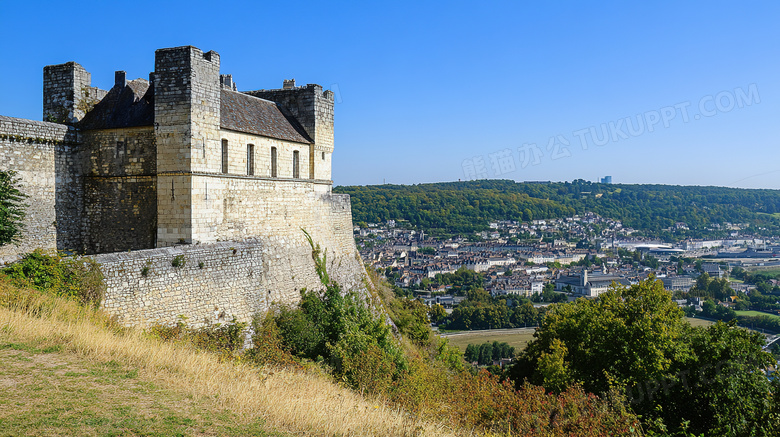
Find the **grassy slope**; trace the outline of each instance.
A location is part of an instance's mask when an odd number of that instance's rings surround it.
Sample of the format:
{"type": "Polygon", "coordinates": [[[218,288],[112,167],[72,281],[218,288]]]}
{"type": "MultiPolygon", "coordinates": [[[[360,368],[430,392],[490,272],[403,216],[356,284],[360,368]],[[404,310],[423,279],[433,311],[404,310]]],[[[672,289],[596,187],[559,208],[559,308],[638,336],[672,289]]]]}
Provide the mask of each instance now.
{"type": "Polygon", "coordinates": [[[201,435],[262,435],[263,429],[274,429],[295,434],[312,435],[386,436],[395,435],[452,435],[446,426],[422,422],[334,384],[328,377],[311,372],[259,368],[234,362],[221,362],[217,356],[180,345],[153,340],[134,330],[119,330],[99,314],[79,307],[73,302],[28,292],[29,296],[20,299],[18,290],[8,291],[8,284],[0,281],[0,342],[6,346],[0,352],[4,366],[0,382],[1,394],[9,400],[0,403],[1,433],[62,435],[83,434],[90,429],[104,430],[98,434],[201,435]],[[38,408],[19,406],[36,398],[38,408]],[[29,428],[22,428],[24,422],[32,422],[29,428]]]}
{"type": "Polygon", "coordinates": [[[14,335],[0,332],[0,435],[140,435],[155,436],[188,435],[263,436],[283,434],[266,432],[266,427],[261,420],[253,420],[215,406],[211,402],[163,387],[139,375],[138,369],[123,366],[115,361],[101,362],[63,351],[61,345],[48,345],[40,340],[21,344],[14,335]]]}

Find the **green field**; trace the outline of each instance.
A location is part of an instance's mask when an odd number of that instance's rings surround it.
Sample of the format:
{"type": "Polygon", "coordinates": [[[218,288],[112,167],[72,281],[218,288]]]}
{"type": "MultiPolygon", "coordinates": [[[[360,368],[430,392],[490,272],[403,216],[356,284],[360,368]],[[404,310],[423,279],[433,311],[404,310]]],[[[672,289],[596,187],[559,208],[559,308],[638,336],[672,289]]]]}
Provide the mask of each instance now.
{"type": "Polygon", "coordinates": [[[686,319],[691,325],[695,327],[700,326],[708,326],[714,324],[712,321],[698,318],[694,318],[686,317],[686,319]]]}
{"type": "MultiPolygon", "coordinates": [[[[474,344],[479,345],[483,343],[496,341],[501,342],[505,342],[514,347],[517,352],[522,351],[533,338],[534,331],[533,328],[520,328],[518,329],[484,330],[470,331],[464,331],[442,334],[440,336],[447,339],[451,345],[458,347],[461,351],[465,351],[468,344],[474,344]]],[[[693,326],[708,326],[713,324],[714,322],[707,320],[696,318],[685,318],[693,326]]]]}
{"type": "Polygon", "coordinates": [[[744,316],[767,316],[775,318],[780,318],[780,316],[775,315],[757,311],[735,311],[737,315],[744,316]]]}
{"type": "Polygon", "coordinates": [[[522,328],[518,329],[485,330],[481,331],[463,331],[456,333],[444,334],[440,335],[454,345],[464,352],[468,344],[479,344],[496,341],[501,342],[506,342],[517,351],[523,350],[529,341],[533,340],[533,328],[522,328]]]}
{"type": "Polygon", "coordinates": [[[752,267],[745,269],[752,272],[756,272],[773,276],[778,275],[780,274],[780,267],[762,268],[764,267],[758,266],[756,267],[752,267]]]}

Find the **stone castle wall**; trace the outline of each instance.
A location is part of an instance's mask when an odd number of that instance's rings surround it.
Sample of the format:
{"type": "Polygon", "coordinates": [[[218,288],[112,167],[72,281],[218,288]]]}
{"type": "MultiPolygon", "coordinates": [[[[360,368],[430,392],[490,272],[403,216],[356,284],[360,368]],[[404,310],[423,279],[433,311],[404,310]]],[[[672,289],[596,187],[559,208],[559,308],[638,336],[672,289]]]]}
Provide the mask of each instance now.
{"type": "MultiPolygon", "coordinates": [[[[10,261],[37,248],[95,254],[103,269],[108,287],[103,307],[127,325],[175,324],[181,314],[195,324],[230,321],[234,316],[244,322],[274,302],[293,303],[299,299],[301,288],[321,288],[304,228],[326,253],[330,276],[346,289],[362,288],[365,273],[353,239],[349,196],[331,194],[331,157],[333,150],[333,93],[318,85],[247,93],[278,102],[297,118],[315,144],[301,143],[221,129],[220,56],[189,46],[155,51],[155,70],[150,76],[153,88],[154,122],[141,127],[126,123],[108,124],[117,128],[79,130],[65,124],[76,124],[108,92],[91,87],[91,75],[76,62],[44,67],[44,117],[63,124],[0,117],[0,169],[16,170],[28,197],[27,224],[20,246],[0,246],[0,261],[10,261]],[[276,148],[276,175],[271,172],[271,149],[276,148]],[[254,152],[252,172],[247,169],[249,144],[254,152]],[[227,170],[223,169],[223,144],[227,144],[227,170]],[[293,163],[297,151],[298,175],[294,176],[293,163]]],[[[118,87],[126,84],[124,71],[116,74],[118,87]]]]}
{"type": "MultiPolygon", "coordinates": [[[[237,175],[247,175],[247,146],[250,144],[254,145],[254,176],[261,177],[272,177],[271,170],[271,148],[275,146],[277,157],[277,178],[293,179],[293,151],[299,151],[299,179],[309,179],[310,155],[311,145],[293,142],[284,140],[221,129],[220,134],[221,139],[227,140],[228,148],[228,174],[237,175]]],[[[211,161],[211,165],[207,167],[207,171],[214,173],[221,173],[221,156],[214,156],[211,161]]]]}
{"type": "Polygon", "coordinates": [[[0,170],[15,170],[20,181],[20,191],[29,196],[24,200],[27,205],[24,231],[19,245],[10,244],[0,247],[0,261],[9,262],[37,248],[67,250],[78,250],[81,246],[80,214],[83,203],[80,178],[77,169],[80,158],[80,150],[77,145],[78,136],[75,130],[65,125],[0,116],[0,170]]]}
{"type": "Polygon", "coordinates": [[[158,219],[157,246],[166,246],[193,242],[192,218],[196,213],[192,207],[192,196],[189,192],[191,177],[188,173],[194,170],[204,171],[207,157],[197,150],[221,150],[219,135],[220,115],[220,85],[219,78],[220,56],[212,51],[204,53],[195,47],[183,47],[157,50],[155,54],[155,71],[153,75],[155,90],[155,129],[157,145],[158,197],[158,219]]]}
{"type": "Polygon", "coordinates": [[[154,127],[138,127],[134,128],[97,130],[82,132],[82,138],[86,157],[84,185],[85,204],[82,223],[83,251],[87,253],[100,253],[152,248],[156,247],[157,225],[156,146],[154,127]]]}
{"type": "Polygon", "coordinates": [[[273,302],[289,304],[299,301],[301,288],[314,289],[323,288],[314,268],[311,249],[301,229],[306,229],[327,255],[329,274],[345,289],[362,289],[365,272],[351,236],[351,210],[348,196],[327,194],[297,205],[297,217],[289,217],[290,225],[273,233],[240,242],[221,242],[210,244],[178,246],[121,253],[96,255],[96,260],[101,264],[108,290],[103,306],[106,311],[117,316],[123,325],[145,327],[155,324],[173,325],[184,315],[191,326],[229,322],[235,317],[239,321],[249,321],[255,313],[266,311],[273,302]],[[177,257],[184,265],[174,266],[177,257]]]}

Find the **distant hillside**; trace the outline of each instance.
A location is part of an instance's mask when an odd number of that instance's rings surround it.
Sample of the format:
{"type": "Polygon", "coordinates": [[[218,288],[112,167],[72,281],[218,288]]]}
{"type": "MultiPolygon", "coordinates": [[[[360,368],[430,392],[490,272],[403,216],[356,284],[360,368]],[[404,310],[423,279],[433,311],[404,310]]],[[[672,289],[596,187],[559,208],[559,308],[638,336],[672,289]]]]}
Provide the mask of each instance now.
{"type": "Polygon", "coordinates": [[[519,183],[508,180],[481,180],[476,181],[405,185],[349,186],[335,187],[333,192],[349,194],[352,199],[353,218],[355,222],[378,222],[390,219],[405,219],[415,226],[441,233],[467,233],[487,229],[489,221],[504,220],[528,220],[546,218],[559,218],[587,212],[622,221],[625,226],[639,230],[648,235],[672,238],[697,237],[712,237],[725,235],[725,231],[711,231],[706,229],[713,224],[734,223],[750,223],[753,231],[776,232],[780,229],[780,190],[762,190],[691,186],[601,184],[579,180],[560,183],[519,183]],[[672,232],[663,231],[678,222],[685,222],[690,229],[672,232]]]}

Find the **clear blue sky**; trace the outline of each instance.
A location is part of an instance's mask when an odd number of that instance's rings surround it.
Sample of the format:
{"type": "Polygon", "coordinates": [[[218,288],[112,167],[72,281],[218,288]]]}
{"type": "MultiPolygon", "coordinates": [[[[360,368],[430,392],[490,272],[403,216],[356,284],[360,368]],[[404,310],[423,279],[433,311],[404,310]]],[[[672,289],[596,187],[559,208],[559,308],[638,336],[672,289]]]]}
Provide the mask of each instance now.
{"type": "Polygon", "coordinates": [[[336,92],[336,145],[332,177],[337,185],[447,181],[477,177],[556,181],[613,176],[614,182],[728,186],[780,189],[780,5],[776,2],[485,2],[289,2],[107,1],[53,2],[0,0],[0,42],[4,61],[0,67],[0,115],[41,119],[42,66],[76,60],[92,73],[93,85],[110,88],[115,70],[126,70],[131,78],[149,76],[156,48],[191,45],[221,53],[222,73],[232,74],[240,90],[280,87],[284,78],[295,78],[299,84],[318,83],[336,92]]]}

